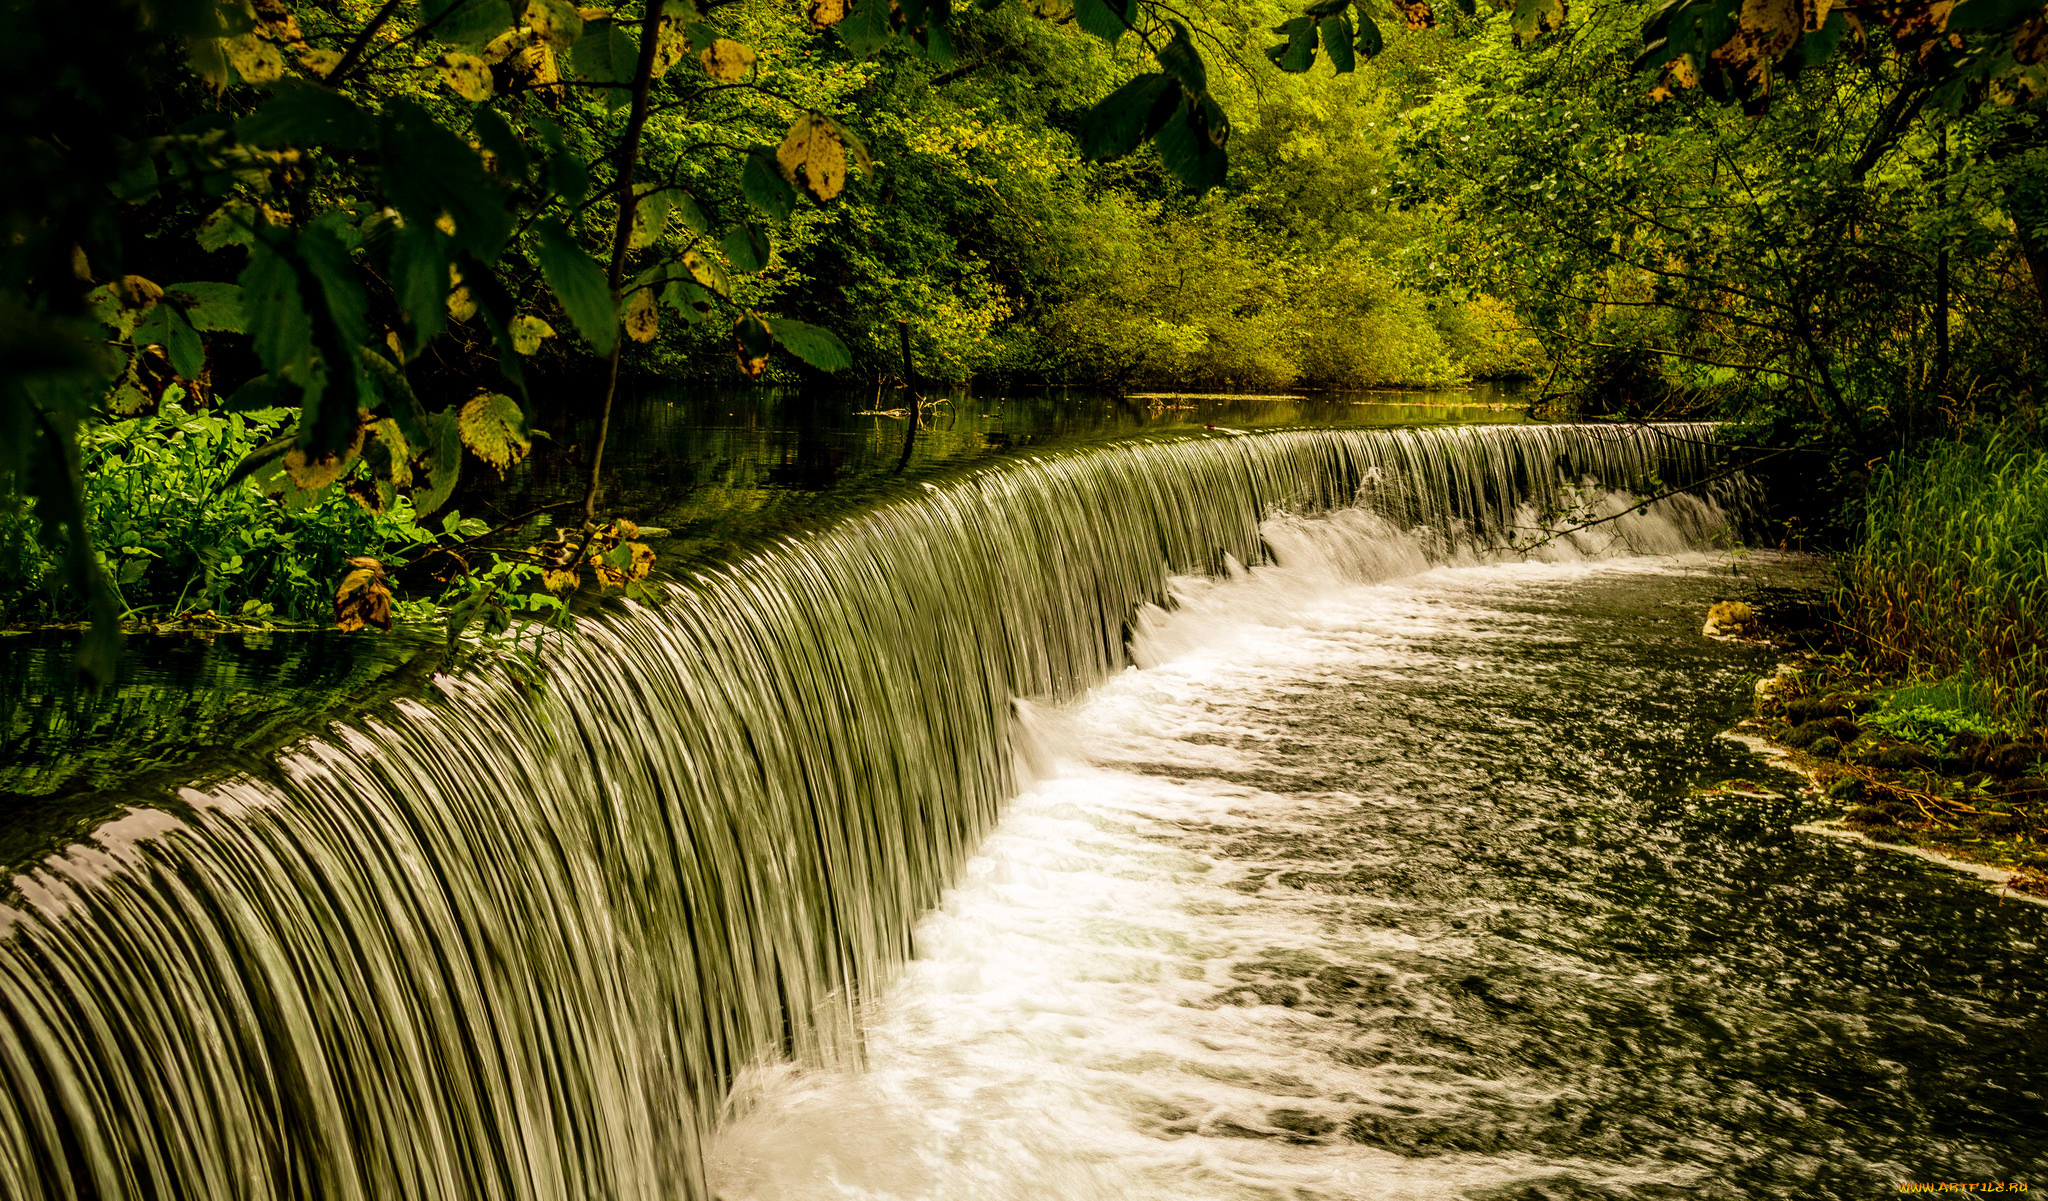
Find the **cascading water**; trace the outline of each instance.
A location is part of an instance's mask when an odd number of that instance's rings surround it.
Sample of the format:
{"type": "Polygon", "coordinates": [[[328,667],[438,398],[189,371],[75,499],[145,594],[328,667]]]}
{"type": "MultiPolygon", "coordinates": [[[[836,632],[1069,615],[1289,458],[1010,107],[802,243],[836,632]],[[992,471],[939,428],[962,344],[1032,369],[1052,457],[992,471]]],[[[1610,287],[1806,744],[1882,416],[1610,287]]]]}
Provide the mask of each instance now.
{"type": "MultiPolygon", "coordinates": [[[[0,1197],[708,1198],[702,1143],[734,1077],[766,1056],[827,1058],[848,1046],[856,1008],[908,956],[910,932],[984,837],[1017,784],[1017,699],[1074,697],[1128,661],[1127,642],[1158,623],[1170,576],[1220,575],[1269,558],[1273,517],[1363,506],[1356,537],[1325,550],[1361,579],[1400,574],[1500,543],[1538,511],[1580,502],[1582,480],[1621,491],[1705,478],[1719,463],[1705,426],[1313,431],[1132,443],[1006,462],[676,585],[660,608],[625,607],[551,643],[541,690],[489,669],[441,679],[432,701],[404,701],[285,753],[268,774],[219,780],[121,818],[14,879],[15,898],[0,917],[0,1197]]],[[[1711,504],[1670,501],[1660,536],[1703,538],[1722,525],[1711,504]]],[[[1537,556],[1631,546],[1625,520],[1538,550],[1537,556]]]]}

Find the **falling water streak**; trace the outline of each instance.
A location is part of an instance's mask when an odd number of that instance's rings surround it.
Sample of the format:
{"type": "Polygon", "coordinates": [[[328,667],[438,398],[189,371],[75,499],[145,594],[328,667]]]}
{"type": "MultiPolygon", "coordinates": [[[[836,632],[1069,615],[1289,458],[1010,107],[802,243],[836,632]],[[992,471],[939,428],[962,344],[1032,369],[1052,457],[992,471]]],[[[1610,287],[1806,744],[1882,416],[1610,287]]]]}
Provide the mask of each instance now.
{"type": "MultiPolygon", "coordinates": [[[[433,701],[406,701],[284,754],[269,778],[240,777],[181,793],[184,806],[135,811],[14,880],[18,899],[0,912],[0,1194],[11,1198],[188,1197],[704,1198],[701,1139],[734,1073],[765,1054],[817,1059],[848,1051],[853,1005],[907,957],[909,932],[991,825],[1014,784],[1013,698],[1073,696],[1128,660],[1126,644],[1173,574],[1220,574],[1266,557],[1260,526],[1273,515],[1364,505],[1391,527],[1422,532],[1433,559],[1457,558],[1540,510],[1571,502],[1582,480],[1629,491],[1705,476],[1719,464],[1708,427],[1543,427],[1320,431],[1128,444],[1014,461],[852,518],[672,588],[666,604],[593,619],[549,652],[548,685],[535,696],[494,670],[441,678],[433,701]]],[[[1573,553],[1602,552],[1627,530],[1621,524],[1569,538],[1573,553]]],[[[1675,510],[1705,537],[1717,511],[1698,503],[1675,510]]],[[[1354,572],[1393,572],[1362,548],[1354,572]]]]}

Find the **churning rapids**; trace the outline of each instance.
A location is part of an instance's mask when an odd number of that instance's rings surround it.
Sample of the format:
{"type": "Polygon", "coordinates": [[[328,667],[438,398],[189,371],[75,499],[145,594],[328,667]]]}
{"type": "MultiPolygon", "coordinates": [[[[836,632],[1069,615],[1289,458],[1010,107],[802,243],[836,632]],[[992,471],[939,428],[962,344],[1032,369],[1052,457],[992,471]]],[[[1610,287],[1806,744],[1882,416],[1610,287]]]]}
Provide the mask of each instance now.
{"type": "Polygon", "coordinates": [[[595,618],[553,649],[544,690],[476,671],[293,749],[270,772],[212,781],[131,812],[16,879],[0,933],[0,1197],[706,1199],[784,1201],[1862,1196],[1910,1181],[2026,1180],[2048,1164],[2048,1039],[2038,973],[2044,913],[1932,868],[1792,832],[1799,802],[1706,800],[1688,785],[1763,769],[1717,734],[1767,655],[1699,639],[1699,612],[1726,586],[1735,479],[1520,554],[1498,550],[1548,509],[1622,513],[1628,493],[1717,471],[1705,428],[1490,427],[1419,431],[1313,431],[1125,444],[1006,462],[679,584],[665,605],[595,618]]]}

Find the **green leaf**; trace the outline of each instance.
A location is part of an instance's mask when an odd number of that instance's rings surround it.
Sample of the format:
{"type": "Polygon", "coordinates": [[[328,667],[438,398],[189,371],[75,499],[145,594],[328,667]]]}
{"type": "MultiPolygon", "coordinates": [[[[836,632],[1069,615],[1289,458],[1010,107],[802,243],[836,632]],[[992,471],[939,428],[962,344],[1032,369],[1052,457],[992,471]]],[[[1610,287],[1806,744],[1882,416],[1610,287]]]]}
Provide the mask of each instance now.
{"type": "Polygon", "coordinates": [[[1164,73],[1151,73],[1137,77],[1117,89],[1087,112],[1081,122],[1080,147],[1085,158],[1106,160],[1129,154],[1160,128],[1171,115],[1181,93],[1174,80],[1164,73]]]}
{"type": "Polygon", "coordinates": [[[235,137],[242,143],[256,147],[325,146],[339,150],[358,150],[373,143],[376,125],[370,115],[348,98],[322,87],[294,81],[282,84],[255,113],[235,124],[235,137]]]}
{"type": "Polygon", "coordinates": [[[619,335],[618,322],[605,272],[557,221],[550,219],[537,224],[539,262],[548,285],[577,329],[598,355],[609,355],[619,335]]]}
{"type": "Polygon", "coordinates": [[[1318,25],[1323,49],[1329,58],[1336,74],[1349,73],[1356,69],[1353,42],[1353,28],[1347,15],[1339,13],[1321,19],[1318,25]]]}
{"type": "Polygon", "coordinates": [[[408,222],[432,227],[444,212],[454,224],[452,246],[486,261],[494,261],[512,229],[503,193],[491,182],[477,153],[463,139],[437,123],[425,109],[410,100],[398,99],[387,103],[381,121],[382,182],[386,196],[408,222]]]}
{"type": "Polygon", "coordinates": [[[156,195],[159,185],[159,175],[156,163],[146,146],[139,143],[122,142],[117,152],[117,169],[108,186],[116,198],[128,203],[137,204],[147,201],[156,195]]]}
{"type": "Polygon", "coordinates": [[[450,292],[450,262],[443,235],[432,226],[408,222],[397,230],[392,240],[388,277],[398,306],[406,357],[417,355],[445,328],[447,299],[450,292]]]}
{"type": "Polygon", "coordinates": [[[154,345],[162,347],[173,369],[180,378],[197,379],[205,367],[204,345],[192,324],[177,304],[160,301],[150,309],[138,324],[130,340],[138,347],[154,345]]]}
{"type": "Polygon", "coordinates": [[[661,291],[661,301],[668,305],[686,320],[693,324],[703,321],[716,308],[712,294],[691,279],[671,279],[661,291]]]}
{"type": "MultiPolygon", "coordinates": [[[[260,375],[241,386],[222,402],[222,409],[232,412],[248,412],[296,407],[301,400],[301,391],[295,386],[281,381],[270,375],[260,375]]],[[[285,446],[289,447],[289,439],[285,439],[285,446]]]]}
{"type": "Polygon", "coordinates": [[[497,157],[500,175],[521,182],[527,179],[531,171],[532,158],[523,140],[497,112],[488,106],[478,106],[474,112],[473,123],[479,141],[483,147],[497,157]]]}
{"type": "Polygon", "coordinates": [[[415,441],[415,487],[412,498],[417,514],[422,518],[442,508],[453,494],[459,478],[462,455],[462,446],[456,417],[452,411],[426,414],[422,437],[415,441]],[[424,485],[418,482],[424,476],[424,485]]]}
{"type": "Polygon", "coordinates": [[[1284,35],[1288,41],[1268,47],[1266,55],[1279,69],[1292,73],[1306,72],[1313,65],[1317,43],[1317,27],[1314,19],[1305,16],[1293,18],[1274,28],[1274,32],[1284,35]]]}
{"type": "Polygon", "coordinates": [[[838,337],[827,329],[786,318],[773,318],[766,323],[775,340],[797,357],[811,366],[823,370],[839,370],[852,365],[851,352],[838,337]]]}
{"type": "Polygon", "coordinates": [[[273,379],[303,392],[315,390],[320,384],[313,347],[312,321],[301,293],[299,274],[291,262],[267,244],[260,242],[252,247],[251,261],[240,276],[254,351],[273,379]]]}
{"type": "Polygon", "coordinates": [[[1356,36],[1354,47],[1357,54],[1368,59],[1375,57],[1384,51],[1385,45],[1384,36],[1375,21],[1360,8],[1356,17],[1356,36]]]}
{"type": "Polygon", "coordinates": [[[254,240],[253,227],[256,215],[252,205],[232,203],[223,206],[204,221],[194,237],[204,250],[215,251],[230,245],[252,245],[254,240]]]}
{"type": "Polygon", "coordinates": [[[833,27],[838,36],[855,55],[864,58],[878,51],[894,37],[891,22],[891,8],[889,0],[858,0],[851,12],[833,27]]]}
{"type": "Polygon", "coordinates": [[[1188,103],[1182,105],[1155,137],[1154,141],[1163,163],[1189,188],[1199,193],[1220,185],[1227,171],[1227,155],[1213,134],[1218,132],[1211,123],[1222,114],[1208,105],[1188,103]]]}
{"type": "Polygon", "coordinates": [[[430,36],[436,40],[453,45],[474,45],[487,42],[511,29],[514,23],[512,5],[506,0],[421,0],[422,25],[430,28],[430,36]]]}
{"type": "Polygon", "coordinates": [[[637,63],[638,45],[618,21],[606,17],[587,21],[571,52],[571,62],[576,72],[590,82],[606,84],[626,83],[632,79],[637,63]]]}
{"type": "Polygon", "coordinates": [[[915,30],[912,35],[913,41],[930,61],[942,66],[951,64],[958,58],[949,34],[944,26],[934,26],[915,30]]]}
{"type": "Polygon", "coordinates": [[[691,233],[699,235],[706,233],[709,228],[709,220],[693,196],[679,189],[669,189],[673,211],[691,233]]]}
{"type": "Polygon", "coordinates": [[[245,333],[243,289],[237,284],[215,281],[199,281],[170,285],[165,294],[183,307],[186,316],[197,331],[245,333]]]}
{"type": "Polygon", "coordinates": [[[367,338],[367,299],[360,278],[346,248],[330,233],[316,227],[302,231],[297,240],[297,268],[302,296],[312,323],[313,344],[321,361],[322,387],[306,391],[299,426],[298,445],[313,455],[338,453],[350,443],[357,429],[361,385],[357,349],[367,338]]]}
{"type": "Polygon", "coordinates": [[[422,444],[429,438],[426,429],[426,414],[402,369],[372,347],[364,347],[359,349],[359,360],[365,375],[381,398],[383,411],[395,421],[401,433],[409,443],[422,444]]]}
{"type": "Polygon", "coordinates": [[[763,213],[777,220],[787,220],[793,211],[796,201],[796,193],[777,168],[773,151],[763,148],[750,150],[742,171],[741,186],[746,199],[763,213]]]}
{"type": "Polygon", "coordinates": [[[1074,14],[1076,23],[1086,32],[1113,43],[1133,27],[1136,16],[1136,0],[1074,0],[1074,14]]]}
{"type": "Polygon", "coordinates": [[[2027,20],[2043,17],[2043,6],[2030,0],[1961,0],[1950,13],[1944,28],[1950,32],[1963,33],[1985,31],[2005,32],[2014,30],[2027,20]]]}
{"type": "Polygon", "coordinates": [[[728,259],[737,270],[749,273],[758,272],[768,265],[771,251],[770,243],[766,233],[750,222],[726,232],[720,242],[728,259]]]}
{"type": "Polygon", "coordinates": [[[1198,95],[1207,92],[1206,69],[1186,28],[1177,21],[1168,23],[1173,36],[1155,55],[1161,68],[1179,81],[1189,93],[1198,95]]]}

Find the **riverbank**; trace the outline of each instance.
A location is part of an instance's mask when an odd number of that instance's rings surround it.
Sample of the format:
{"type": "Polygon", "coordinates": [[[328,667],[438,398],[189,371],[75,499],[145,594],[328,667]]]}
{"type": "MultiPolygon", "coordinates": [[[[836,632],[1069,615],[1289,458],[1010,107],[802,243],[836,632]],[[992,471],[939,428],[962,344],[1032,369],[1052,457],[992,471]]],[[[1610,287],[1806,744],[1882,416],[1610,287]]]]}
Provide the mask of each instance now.
{"type": "Polygon", "coordinates": [[[1720,632],[1710,622],[1707,636],[1766,642],[1790,652],[1773,674],[1757,682],[1753,711],[1730,731],[1802,775],[1835,815],[1810,825],[1815,830],[1933,857],[1975,874],[1995,873],[2010,891],[2048,900],[2048,744],[2038,737],[2014,736],[1971,708],[1964,683],[1909,681],[1873,674],[1825,636],[1808,611],[1764,605],[1747,621],[1720,632]]]}

